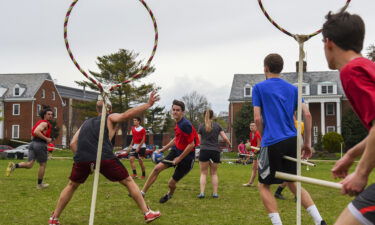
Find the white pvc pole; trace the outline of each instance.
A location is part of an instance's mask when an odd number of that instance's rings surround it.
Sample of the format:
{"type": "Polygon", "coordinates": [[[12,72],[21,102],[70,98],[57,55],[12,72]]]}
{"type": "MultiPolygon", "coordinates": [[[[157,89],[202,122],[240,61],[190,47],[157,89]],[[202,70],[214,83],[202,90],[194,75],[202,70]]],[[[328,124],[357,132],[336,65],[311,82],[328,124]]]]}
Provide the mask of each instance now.
{"type": "MultiPolygon", "coordinates": [[[[301,138],[298,138],[298,137],[301,133],[301,124],[300,124],[302,117],[302,89],[303,67],[303,60],[304,56],[303,45],[304,42],[297,36],[297,40],[299,44],[299,57],[298,78],[298,87],[297,118],[297,169],[297,175],[301,177],[301,147],[302,143],[301,142],[301,138]]],[[[301,225],[301,183],[297,181],[297,208],[296,206],[297,213],[296,217],[297,221],[297,225],[301,225]]]]}
{"type": "MultiPolygon", "coordinates": [[[[308,166],[312,166],[314,167],[317,165],[313,163],[307,161],[301,160],[300,163],[308,166]]],[[[298,160],[292,157],[287,156],[283,156],[283,158],[288,160],[291,161],[297,162],[298,160]]]]}
{"type": "Polygon", "coordinates": [[[106,115],[106,105],[105,101],[103,101],[101,118],[98,145],[96,164],[94,176],[93,190],[92,195],[91,207],[90,212],[89,225],[93,225],[94,223],[95,212],[97,195],[98,187],[99,175],[101,159],[103,143],[104,132],[106,115]]]}
{"type": "Polygon", "coordinates": [[[341,189],[343,184],[327,181],[319,179],[301,176],[280,172],[276,171],[275,176],[276,178],[293,181],[297,181],[311,184],[338,189],[341,189]]]}

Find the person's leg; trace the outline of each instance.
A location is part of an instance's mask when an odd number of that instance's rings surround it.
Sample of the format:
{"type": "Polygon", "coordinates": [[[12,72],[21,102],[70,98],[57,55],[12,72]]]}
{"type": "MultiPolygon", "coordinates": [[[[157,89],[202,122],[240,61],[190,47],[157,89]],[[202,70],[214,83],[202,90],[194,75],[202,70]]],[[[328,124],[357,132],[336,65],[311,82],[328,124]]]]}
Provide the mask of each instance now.
{"type": "Polygon", "coordinates": [[[142,190],[143,193],[146,193],[151,186],[156,180],[160,172],[169,167],[163,163],[160,163],[156,165],[150,174],[143,187],[142,190]]]}
{"type": "Polygon", "coordinates": [[[65,187],[61,193],[59,198],[55,209],[52,215],[54,217],[58,218],[61,214],[64,209],[71,199],[74,193],[77,189],[79,187],[80,183],[69,181],[69,182],[66,187],[65,187]]]}
{"type": "Polygon", "coordinates": [[[143,161],[144,159],[144,157],[143,156],[139,156],[139,157],[138,161],[142,171],[142,174],[141,179],[144,179],[146,175],[146,169],[143,161]]]}
{"type": "Polygon", "coordinates": [[[118,182],[123,185],[128,189],[129,193],[134,200],[137,204],[140,209],[143,213],[146,213],[148,210],[147,206],[143,197],[142,196],[138,186],[137,185],[134,181],[134,180],[129,177],[126,178],[118,182]]]}
{"type": "Polygon", "coordinates": [[[352,214],[348,208],[347,206],[342,212],[338,218],[337,219],[335,223],[335,225],[359,225],[364,224],[362,223],[356,219],[356,217],[352,214]]]}
{"type": "Polygon", "coordinates": [[[137,177],[136,167],[134,161],[135,163],[135,156],[130,156],[129,159],[131,168],[133,173],[132,172],[132,177],[135,178],[137,177]]]}
{"type": "Polygon", "coordinates": [[[40,164],[38,172],[38,185],[41,185],[43,181],[44,176],[47,163],[45,162],[41,163],[38,164],[40,164]]]}
{"type": "Polygon", "coordinates": [[[210,163],[211,183],[212,181],[213,189],[213,197],[218,197],[218,187],[219,181],[217,172],[218,164],[216,163],[210,163]]]}
{"type": "MultiPolygon", "coordinates": [[[[319,212],[312,199],[310,195],[305,189],[301,187],[301,203],[302,205],[307,211],[313,219],[315,223],[320,225],[323,220],[319,212]]],[[[295,182],[286,182],[288,187],[295,196],[296,196],[297,188],[297,186],[295,182]]]]}
{"type": "Polygon", "coordinates": [[[20,168],[31,169],[33,167],[35,160],[31,160],[33,161],[23,162],[15,164],[16,168],[20,168]]]}
{"type": "Polygon", "coordinates": [[[199,162],[200,168],[200,194],[201,195],[197,196],[203,198],[204,196],[205,189],[206,183],[206,178],[208,173],[208,169],[209,163],[208,161],[206,162],[199,162]]]}
{"type": "Polygon", "coordinates": [[[171,196],[173,195],[176,189],[177,185],[177,182],[179,181],[177,181],[172,178],[171,178],[168,183],[169,190],[168,194],[171,196]]]}
{"type": "Polygon", "coordinates": [[[255,179],[257,175],[258,167],[258,163],[256,159],[253,161],[252,170],[252,171],[250,179],[248,183],[248,184],[253,185],[255,179]]]}
{"type": "Polygon", "coordinates": [[[285,200],[285,198],[282,194],[283,189],[287,186],[287,182],[282,182],[284,183],[280,184],[275,192],[274,196],[279,199],[285,200]]]}
{"type": "Polygon", "coordinates": [[[276,200],[272,194],[271,190],[270,189],[270,185],[259,183],[258,186],[260,194],[261,197],[266,210],[271,221],[273,225],[282,225],[281,219],[278,212],[277,204],[276,200]]]}

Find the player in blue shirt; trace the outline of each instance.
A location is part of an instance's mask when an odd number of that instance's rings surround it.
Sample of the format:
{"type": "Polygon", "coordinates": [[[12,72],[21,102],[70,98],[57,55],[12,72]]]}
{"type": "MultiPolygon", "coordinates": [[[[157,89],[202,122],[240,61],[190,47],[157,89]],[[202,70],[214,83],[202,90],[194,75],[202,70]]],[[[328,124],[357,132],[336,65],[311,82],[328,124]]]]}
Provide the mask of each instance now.
{"type": "MultiPolygon", "coordinates": [[[[254,109],[254,119],[259,132],[262,133],[261,148],[258,164],[259,170],[259,190],[264,205],[273,224],[282,224],[278,211],[276,199],[270,189],[270,184],[279,184],[285,181],[275,178],[275,170],[292,174],[296,174],[296,163],[283,159],[284,155],[296,158],[297,152],[297,134],[293,117],[297,108],[298,96],[298,91],[296,87],[280,78],[280,74],[283,68],[283,60],[281,56],[277,54],[269,54],[264,60],[264,71],[266,80],[255,85],[252,94],[252,101],[254,109]]],[[[302,103],[302,108],[305,125],[305,136],[302,148],[302,158],[308,158],[312,156],[311,145],[311,130],[312,122],[311,115],[306,105],[302,103]]],[[[320,215],[311,197],[307,191],[302,188],[301,193],[302,204],[313,218],[316,225],[321,225],[326,224],[320,215]]],[[[296,191],[296,186],[295,182],[287,182],[289,188],[295,195],[296,191]]]]}

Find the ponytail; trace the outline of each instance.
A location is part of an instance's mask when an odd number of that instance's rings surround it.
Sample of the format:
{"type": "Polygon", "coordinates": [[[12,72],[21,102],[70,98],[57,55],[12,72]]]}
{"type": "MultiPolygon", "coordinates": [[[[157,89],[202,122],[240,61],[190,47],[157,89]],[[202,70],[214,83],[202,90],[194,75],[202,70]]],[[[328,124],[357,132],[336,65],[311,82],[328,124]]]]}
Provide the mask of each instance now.
{"type": "Polygon", "coordinates": [[[204,114],[205,128],[206,132],[211,132],[212,130],[212,123],[213,111],[210,109],[206,109],[208,110],[205,110],[204,114]]]}

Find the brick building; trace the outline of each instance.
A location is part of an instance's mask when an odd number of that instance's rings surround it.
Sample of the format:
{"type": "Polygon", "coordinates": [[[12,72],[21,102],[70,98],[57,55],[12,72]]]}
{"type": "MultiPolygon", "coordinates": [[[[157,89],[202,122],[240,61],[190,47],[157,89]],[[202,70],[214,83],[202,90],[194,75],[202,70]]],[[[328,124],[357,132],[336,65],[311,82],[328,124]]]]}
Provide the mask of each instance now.
{"type": "MultiPolygon", "coordinates": [[[[49,73],[29,73],[25,74],[0,74],[0,115],[3,119],[0,123],[0,139],[14,139],[31,140],[31,129],[33,126],[40,118],[38,114],[44,105],[52,107],[54,114],[54,118],[57,122],[57,126],[61,127],[62,123],[63,101],[49,73]]],[[[55,144],[62,144],[61,134],[55,141],[55,144]]]]}
{"type": "MultiPolygon", "coordinates": [[[[323,135],[328,132],[333,131],[337,132],[341,134],[341,120],[343,112],[347,110],[351,110],[350,104],[343,91],[339,77],[339,73],[336,71],[319,71],[317,72],[304,72],[303,85],[302,89],[303,97],[308,106],[312,116],[312,140],[313,144],[317,142],[319,134],[323,135]]],[[[232,143],[238,144],[233,129],[233,122],[236,114],[241,108],[245,101],[251,101],[252,88],[255,84],[265,80],[265,74],[235,74],[233,80],[229,100],[229,118],[228,120],[232,143]]],[[[282,73],[281,78],[297,86],[297,73],[292,72],[290,73],[282,73]]]]}
{"type": "Polygon", "coordinates": [[[74,104],[82,103],[92,101],[97,101],[99,93],[98,92],[88,91],[83,88],[83,89],[74,88],[60,85],[55,85],[62,98],[64,104],[62,116],[63,124],[62,122],[61,131],[62,145],[68,146],[72,137],[82,124],[86,118],[83,118],[79,109],[74,108],[74,104]]]}

